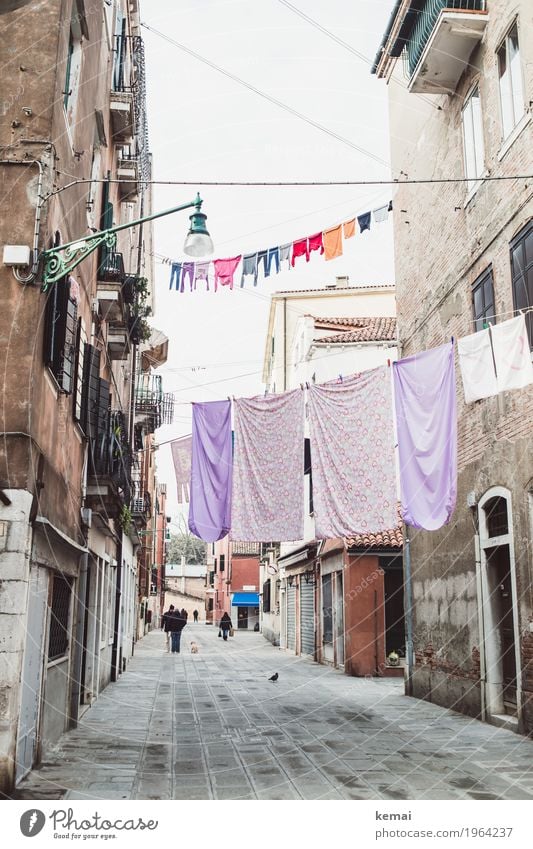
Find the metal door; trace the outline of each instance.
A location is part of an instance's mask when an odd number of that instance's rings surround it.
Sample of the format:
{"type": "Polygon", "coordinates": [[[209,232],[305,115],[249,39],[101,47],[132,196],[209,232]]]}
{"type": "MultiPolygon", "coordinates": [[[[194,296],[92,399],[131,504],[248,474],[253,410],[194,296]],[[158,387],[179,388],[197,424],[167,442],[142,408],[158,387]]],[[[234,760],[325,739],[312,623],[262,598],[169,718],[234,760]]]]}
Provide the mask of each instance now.
{"type": "Polygon", "coordinates": [[[295,608],[296,596],[296,586],[287,586],[287,648],[295,651],[295,617],[296,612],[295,608]]]}
{"type": "Polygon", "coordinates": [[[48,570],[32,564],[29,577],[26,631],[26,638],[21,685],[21,700],[17,742],[15,780],[19,781],[32,769],[36,753],[36,745],[38,736],[39,714],[43,661],[43,644],[45,631],[48,590],[48,570]]]}
{"type": "Polygon", "coordinates": [[[307,584],[302,580],[300,586],[300,614],[301,654],[314,657],[315,651],[315,623],[314,600],[314,584],[307,584]]]}
{"type": "Polygon", "coordinates": [[[335,635],[336,639],[335,652],[335,662],[337,666],[343,666],[345,658],[344,653],[344,606],[343,583],[343,573],[338,571],[335,575],[335,635]]]}

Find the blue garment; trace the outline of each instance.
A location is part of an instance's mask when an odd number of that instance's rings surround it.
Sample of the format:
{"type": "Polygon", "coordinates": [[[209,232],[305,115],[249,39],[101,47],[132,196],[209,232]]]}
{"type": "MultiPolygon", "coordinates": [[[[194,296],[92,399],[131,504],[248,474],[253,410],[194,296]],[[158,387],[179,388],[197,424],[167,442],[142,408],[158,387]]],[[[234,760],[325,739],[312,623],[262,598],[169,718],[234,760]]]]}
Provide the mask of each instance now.
{"type": "Polygon", "coordinates": [[[357,216],[357,218],[361,233],[366,230],[370,230],[371,222],[371,212],[368,212],[361,215],[357,216]]]}
{"type": "Polygon", "coordinates": [[[241,281],[241,287],[244,287],[244,277],[252,274],[254,278],[254,286],[257,286],[258,266],[258,256],[257,252],[252,254],[247,254],[243,256],[243,261],[241,281]]]}
{"type": "Polygon", "coordinates": [[[171,268],[171,272],[169,289],[173,289],[174,277],[176,281],[175,287],[178,292],[180,287],[181,269],[182,268],[181,263],[177,262],[173,262],[171,268]]]}
{"type": "Polygon", "coordinates": [[[263,265],[263,274],[265,278],[267,275],[267,257],[268,251],[264,250],[259,252],[258,253],[258,260],[257,264],[259,270],[261,262],[263,265]]]}
{"type": "Polygon", "coordinates": [[[170,635],[171,637],[171,649],[172,653],[179,653],[180,649],[181,631],[172,631],[170,635]]]}
{"type": "Polygon", "coordinates": [[[265,273],[265,277],[270,277],[272,262],[274,262],[276,269],[276,274],[279,273],[280,261],[279,251],[279,247],[275,247],[268,250],[268,254],[265,273]]]}

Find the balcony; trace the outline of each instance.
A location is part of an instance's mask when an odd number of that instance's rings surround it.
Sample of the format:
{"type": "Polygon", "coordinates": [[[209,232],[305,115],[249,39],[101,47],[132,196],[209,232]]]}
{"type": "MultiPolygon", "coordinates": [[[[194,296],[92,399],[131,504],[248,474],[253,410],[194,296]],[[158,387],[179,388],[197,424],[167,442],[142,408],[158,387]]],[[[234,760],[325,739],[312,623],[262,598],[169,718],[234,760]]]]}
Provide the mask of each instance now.
{"type": "Polygon", "coordinates": [[[117,519],[124,505],[130,504],[131,498],[131,472],[132,458],[127,433],[125,415],[120,411],[112,411],[108,410],[95,438],[89,441],[89,466],[86,499],[88,507],[108,518],[117,519]]]}
{"type": "Polygon", "coordinates": [[[111,360],[127,360],[131,351],[131,343],[128,328],[118,324],[108,326],[107,339],[107,347],[109,356],[111,360]]]}
{"type": "Polygon", "coordinates": [[[174,399],[171,393],[163,393],[161,376],[141,373],[138,378],[135,390],[135,408],[136,418],[138,422],[142,421],[143,425],[147,432],[153,432],[163,424],[171,424],[173,420],[174,399]]]}
{"type": "Polygon", "coordinates": [[[117,166],[117,177],[119,194],[121,202],[133,202],[137,200],[139,189],[139,170],[138,161],[135,156],[122,153],[118,155],[117,166]]]}
{"type": "Polygon", "coordinates": [[[145,524],[148,520],[151,514],[151,497],[149,492],[143,489],[140,481],[133,481],[132,486],[131,506],[130,507],[133,518],[139,520],[145,524]]]}
{"type": "Polygon", "coordinates": [[[408,88],[411,92],[436,94],[454,92],[474,50],[482,39],[488,19],[484,0],[427,0],[415,18],[415,23],[406,39],[405,59],[409,82],[408,88]]]}
{"type": "Polygon", "coordinates": [[[110,113],[112,136],[114,142],[121,141],[127,141],[132,138],[134,131],[134,101],[132,92],[126,92],[112,91],[110,95],[110,113]]]}

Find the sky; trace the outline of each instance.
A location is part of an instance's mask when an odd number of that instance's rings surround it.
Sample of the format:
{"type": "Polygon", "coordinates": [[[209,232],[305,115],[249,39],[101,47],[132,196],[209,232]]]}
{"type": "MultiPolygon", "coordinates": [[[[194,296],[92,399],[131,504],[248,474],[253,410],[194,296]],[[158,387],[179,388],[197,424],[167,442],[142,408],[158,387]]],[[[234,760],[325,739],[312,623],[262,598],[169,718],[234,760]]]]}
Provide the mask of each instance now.
{"type": "MultiPolygon", "coordinates": [[[[279,0],[146,0],[141,5],[141,21],[350,142],[339,141],[235,82],[144,27],[142,33],[145,41],[149,130],[155,180],[237,180],[278,181],[377,180],[390,178],[387,100],[387,85],[370,74],[370,65],[377,52],[394,0],[294,0],[291,4],[369,60],[365,61],[304,20],[279,0]]],[[[349,242],[342,257],[327,263],[315,253],[307,266],[303,260],[293,270],[272,276],[254,288],[251,281],[230,291],[181,293],[169,290],[170,266],[156,259],[156,310],[153,324],[169,337],[168,362],[156,372],[163,376],[165,391],[175,393],[175,422],[157,431],[159,444],[191,432],[191,401],[217,400],[231,395],[249,396],[263,392],[262,371],[270,298],[275,291],[322,287],[341,275],[349,275],[350,285],[394,283],[392,223],[390,219],[349,242]]],[[[213,258],[234,256],[293,241],[385,204],[391,197],[390,187],[206,187],[196,186],[155,186],[154,211],[193,200],[198,187],[215,247],[213,258]]],[[[187,259],[181,250],[188,226],[187,211],[155,221],[155,254],[179,260],[187,259]]],[[[167,513],[175,518],[179,510],[169,444],[157,451],[158,480],[167,483],[167,513]]]]}

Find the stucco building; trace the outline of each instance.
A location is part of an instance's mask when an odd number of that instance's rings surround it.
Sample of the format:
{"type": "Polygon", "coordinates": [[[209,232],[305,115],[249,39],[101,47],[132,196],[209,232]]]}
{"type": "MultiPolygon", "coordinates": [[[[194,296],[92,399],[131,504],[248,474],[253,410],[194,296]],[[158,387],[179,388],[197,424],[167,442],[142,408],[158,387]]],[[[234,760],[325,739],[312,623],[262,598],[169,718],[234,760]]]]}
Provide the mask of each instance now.
{"type": "Polygon", "coordinates": [[[0,434],[0,703],[0,791],[8,791],[95,700],[102,689],[125,670],[136,640],[139,596],[137,557],[141,531],[152,514],[153,484],[140,472],[137,485],[134,472],[144,458],[154,464],[149,439],[157,423],[135,413],[139,377],[150,373],[161,353],[160,340],[149,339],[148,308],[153,306],[150,226],[121,231],[116,247],[104,244],[68,273],[59,274],[44,293],[42,252],[142,216],[150,210],[151,198],[147,183],[150,174],[145,103],[144,55],[136,0],[87,4],[82,0],[12,0],[0,9],[0,46],[3,59],[3,90],[7,95],[0,116],[0,183],[4,213],[0,219],[0,242],[30,250],[27,265],[0,265],[0,350],[3,374],[0,434]]]}
{"type": "MultiPolygon", "coordinates": [[[[399,338],[403,357],[501,322],[533,306],[533,195],[530,179],[533,143],[533,22],[529,0],[397,0],[372,70],[389,84],[392,172],[399,180],[394,197],[394,228],[399,338]],[[433,179],[437,184],[400,184],[407,178],[411,181],[433,179]]],[[[532,426],[533,400],[531,386],[466,405],[458,371],[458,504],[449,525],[438,532],[410,532],[413,574],[415,663],[411,684],[414,695],[483,719],[531,733],[533,729],[533,622],[531,601],[533,474],[532,426]]],[[[526,312],[530,340],[533,344],[533,315],[526,312]]]]}

